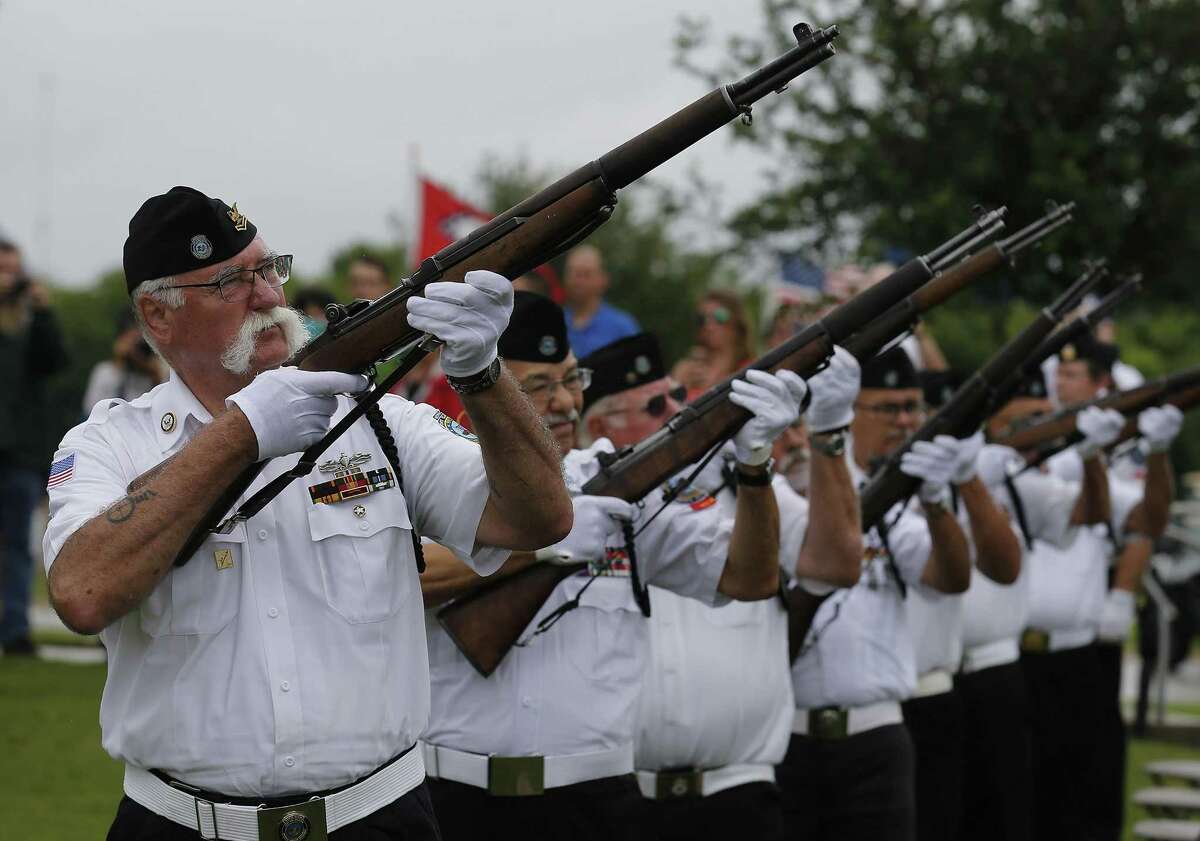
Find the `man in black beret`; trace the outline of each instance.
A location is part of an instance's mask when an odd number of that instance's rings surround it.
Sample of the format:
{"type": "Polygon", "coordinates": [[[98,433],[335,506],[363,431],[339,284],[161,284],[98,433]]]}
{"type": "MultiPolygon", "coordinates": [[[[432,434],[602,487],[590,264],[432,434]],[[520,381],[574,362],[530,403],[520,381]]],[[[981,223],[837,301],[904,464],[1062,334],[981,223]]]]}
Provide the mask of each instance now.
{"type": "MultiPolygon", "coordinates": [[[[754,415],[735,439],[744,483],[732,518],[705,494],[681,496],[653,518],[660,496],[652,493],[645,506],[579,492],[614,443],[601,439],[585,450],[570,449],[578,414],[593,389],[663,378],[663,367],[650,341],[643,338],[631,356],[591,355],[602,370],[576,362],[567,345],[563,311],[548,299],[517,292],[512,320],[500,341],[500,352],[560,444],[568,487],[574,491],[574,527],[565,539],[535,552],[514,554],[498,575],[517,574],[537,564],[587,563],[585,568],[563,575],[514,646],[489,676],[482,675],[433,621],[429,638],[433,710],[424,738],[434,803],[447,841],[485,837],[581,840],[642,838],[642,796],[633,773],[634,713],[649,652],[646,584],[650,584],[706,604],[767,599],[778,591],[779,514],[769,484],[769,445],[798,415],[805,388],[799,377],[758,372],[736,384],[733,399],[754,415]]],[[[427,607],[470,593],[484,583],[447,549],[430,545],[422,588],[427,607]]],[[[666,396],[656,409],[660,424],[671,406],[666,396]]]]}
{"type": "Polygon", "coordinates": [[[367,378],[337,371],[307,371],[286,365],[305,333],[283,296],[292,258],[272,251],[242,210],[189,188],[179,187],[148,200],[131,220],[124,255],[128,289],[144,335],[171,368],[170,380],[131,402],[106,400],[61,442],[49,480],[50,518],[43,545],[51,600],[64,622],[78,632],[99,633],[109,657],[101,714],[105,749],[126,764],[124,792],[109,839],[438,838],[416,741],[427,723],[429,688],[415,534],[439,540],[484,575],[496,570],[513,547],[550,544],[570,531],[571,509],[553,445],[511,376],[502,370],[495,347],[511,313],[511,285],[495,272],[468,271],[462,283],[434,283],[406,302],[409,325],[442,339],[441,364],[475,416],[477,437],[434,410],[389,394],[337,439],[314,475],[291,483],[260,512],[209,538],[179,566],[172,563],[201,517],[238,475],[259,461],[266,462],[251,491],[278,476],[348,411],[367,378]]]}
{"type": "Polygon", "coordinates": [[[1114,344],[1100,341],[1090,334],[1086,334],[1074,342],[1064,345],[1058,354],[1058,363],[1055,373],[1055,392],[1060,405],[1068,405],[1089,400],[1101,394],[1103,390],[1113,388],[1112,369],[1119,356],[1118,347],[1114,344]]]}

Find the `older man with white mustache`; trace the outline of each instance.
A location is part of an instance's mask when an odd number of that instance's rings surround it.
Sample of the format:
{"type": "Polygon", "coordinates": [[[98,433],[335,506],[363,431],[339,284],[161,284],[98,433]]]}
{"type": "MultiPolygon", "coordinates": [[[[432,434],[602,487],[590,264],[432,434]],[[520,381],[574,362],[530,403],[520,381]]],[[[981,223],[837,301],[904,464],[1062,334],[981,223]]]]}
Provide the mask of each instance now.
{"type": "Polygon", "coordinates": [[[51,600],[68,627],[102,636],[109,669],[100,711],[104,748],[126,764],[124,792],[109,839],[438,838],[419,750],[412,750],[429,714],[429,677],[414,534],[436,539],[482,575],[494,571],[512,550],[548,546],[568,534],[573,514],[551,438],[497,358],[496,346],[513,306],[511,284],[491,271],[469,272],[464,283],[433,283],[408,303],[409,324],[443,340],[442,365],[476,420],[477,439],[434,410],[390,395],[338,439],[319,475],[292,483],[264,509],[227,533],[214,533],[181,566],[172,564],[192,529],[237,474],[256,462],[270,460],[248,493],[284,472],[353,405],[346,393],[366,388],[364,376],[282,367],[303,342],[304,331],[282,294],[292,257],[273,252],[240,210],[187,187],[148,199],[131,221],[124,259],[128,288],[143,334],[172,368],[171,380],[132,402],[104,400],[61,443],[48,483],[52,513],[44,541],[51,600]]]}

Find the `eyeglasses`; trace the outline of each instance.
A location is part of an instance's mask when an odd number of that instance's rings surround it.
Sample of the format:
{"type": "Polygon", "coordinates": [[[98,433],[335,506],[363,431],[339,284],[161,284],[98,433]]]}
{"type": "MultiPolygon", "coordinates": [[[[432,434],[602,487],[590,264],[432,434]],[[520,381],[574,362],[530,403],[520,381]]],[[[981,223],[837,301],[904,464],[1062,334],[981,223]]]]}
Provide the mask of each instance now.
{"type": "Polygon", "coordinates": [[[592,380],[593,370],[586,368],[576,368],[560,380],[543,380],[536,377],[531,385],[522,384],[521,389],[535,405],[543,407],[548,406],[556,389],[560,385],[573,395],[579,395],[589,387],[592,380]]]}
{"type": "Polygon", "coordinates": [[[926,404],[920,400],[909,400],[904,402],[892,402],[869,405],[858,403],[854,405],[861,410],[882,414],[894,421],[903,413],[911,415],[918,415],[926,412],[926,404]]]}
{"type": "Polygon", "coordinates": [[[733,316],[730,310],[724,307],[715,307],[711,310],[697,312],[695,318],[697,327],[703,327],[709,319],[719,325],[723,325],[729,322],[733,316]]]}
{"type": "Polygon", "coordinates": [[[178,285],[174,288],[192,288],[215,287],[223,300],[230,303],[240,302],[249,298],[253,290],[256,278],[260,276],[269,288],[278,288],[289,280],[293,254],[272,256],[257,267],[249,268],[240,268],[230,267],[220,272],[213,281],[203,283],[178,285]]]}
{"type": "MultiPolygon", "coordinates": [[[[687,389],[683,386],[679,386],[652,397],[639,409],[654,417],[660,417],[666,412],[668,397],[678,404],[686,401],[687,389]]],[[[620,409],[606,413],[610,415],[626,413],[632,411],[639,411],[638,407],[624,409],[620,409]]]]}

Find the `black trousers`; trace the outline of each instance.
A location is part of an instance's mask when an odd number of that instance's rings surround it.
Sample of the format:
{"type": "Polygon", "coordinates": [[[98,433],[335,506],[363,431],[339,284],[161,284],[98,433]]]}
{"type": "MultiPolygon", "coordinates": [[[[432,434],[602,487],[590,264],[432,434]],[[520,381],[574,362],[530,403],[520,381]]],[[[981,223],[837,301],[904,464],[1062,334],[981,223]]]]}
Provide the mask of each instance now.
{"type": "MultiPolygon", "coordinates": [[[[423,784],[373,813],[330,834],[330,838],[336,841],[378,841],[382,839],[401,841],[437,841],[441,838],[427,786],[423,784]]],[[[156,814],[125,796],[119,803],[116,817],[107,835],[108,841],[194,841],[201,838],[199,833],[156,814]]]]}
{"type": "Polygon", "coordinates": [[[956,685],[962,700],[965,719],[963,811],[962,837],[974,841],[1029,841],[1031,835],[1030,812],[1032,805],[1032,753],[1029,703],[1024,674],[1020,662],[1014,662],[957,677],[956,685]]]}
{"type": "Polygon", "coordinates": [[[643,835],[644,841],[707,841],[718,838],[737,839],[741,841],[783,841],[784,831],[781,795],[777,785],[767,782],[756,782],[734,787],[702,798],[687,798],[647,801],[647,819],[643,835]]]}
{"type": "Polygon", "coordinates": [[[904,719],[912,740],[915,754],[915,786],[916,836],[919,841],[960,841],[964,764],[964,713],[962,699],[956,690],[906,701],[902,705],[904,719]]]}
{"type": "Polygon", "coordinates": [[[777,767],[777,779],[783,795],[785,829],[788,838],[814,841],[915,841],[913,744],[905,725],[897,724],[873,729],[841,740],[817,740],[794,735],[782,765],[777,767]]]}
{"type": "Polygon", "coordinates": [[[430,779],[428,783],[444,840],[449,841],[533,841],[636,841],[640,839],[645,812],[643,799],[634,775],[630,774],[550,789],[540,796],[504,797],[490,795],[484,789],[441,779],[430,779]]]}
{"type": "Polygon", "coordinates": [[[1033,838],[1041,840],[1088,839],[1093,820],[1089,814],[1091,799],[1089,789],[1093,775],[1094,747],[1099,719],[1098,697],[1102,691],[1099,663],[1095,648],[1090,646],[1051,653],[1023,654],[1021,660],[1026,678],[1031,710],[1033,757],[1033,838]]]}
{"type": "Polygon", "coordinates": [[[1091,821],[1088,837],[1100,841],[1118,841],[1122,835],[1124,819],[1127,737],[1126,727],[1120,705],[1120,688],[1122,657],[1122,645],[1098,641],[1094,646],[1100,690],[1093,700],[1097,707],[1097,728],[1094,735],[1093,776],[1089,789],[1090,799],[1088,811],[1091,821]]]}

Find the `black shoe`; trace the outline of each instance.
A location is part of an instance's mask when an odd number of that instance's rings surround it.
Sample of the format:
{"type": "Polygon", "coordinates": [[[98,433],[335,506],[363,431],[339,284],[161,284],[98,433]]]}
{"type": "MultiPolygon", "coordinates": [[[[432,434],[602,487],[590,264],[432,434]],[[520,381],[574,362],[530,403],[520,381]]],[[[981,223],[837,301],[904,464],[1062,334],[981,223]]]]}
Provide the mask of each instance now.
{"type": "Polygon", "coordinates": [[[29,657],[36,656],[37,652],[35,645],[29,637],[20,637],[0,644],[0,648],[5,656],[25,656],[29,657]]]}

